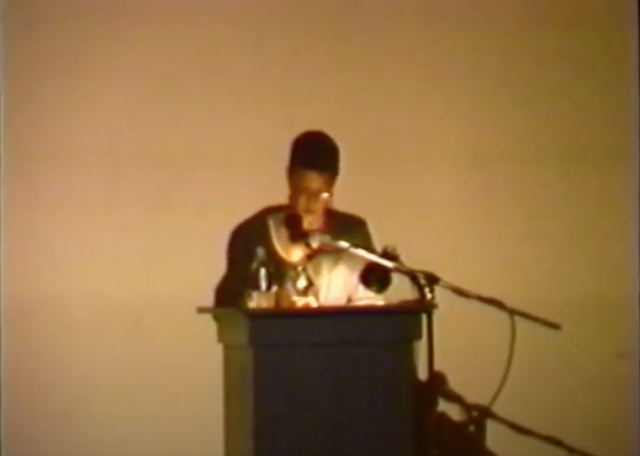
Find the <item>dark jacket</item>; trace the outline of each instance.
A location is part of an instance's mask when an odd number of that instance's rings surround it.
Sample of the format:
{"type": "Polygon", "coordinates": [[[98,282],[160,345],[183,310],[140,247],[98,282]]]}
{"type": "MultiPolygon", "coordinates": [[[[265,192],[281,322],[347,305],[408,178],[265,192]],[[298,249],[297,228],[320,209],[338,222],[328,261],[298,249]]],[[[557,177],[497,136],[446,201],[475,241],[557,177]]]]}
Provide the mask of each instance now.
{"type": "MultiPolygon", "coordinates": [[[[271,263],[278,265],[283,263],[273,248],[270,237],[268,223],[269,216],[286,210],[286,205],[266,207],[243,221],[233,229],[229,238],[227,249],[227,265],[226,270],[215,291],[214,306],[219,307],[239,306],[243,301],[248,285],[251,281],[252,268],[256,250],[260,247],[264,248],[271,263]]],[[[374,246],[370,230],[366,221],[361,217],[348,213],[336,210],[329,210],[327,232],[332,238],[346,241],[357,247],[373,250],[374,246]]]]}

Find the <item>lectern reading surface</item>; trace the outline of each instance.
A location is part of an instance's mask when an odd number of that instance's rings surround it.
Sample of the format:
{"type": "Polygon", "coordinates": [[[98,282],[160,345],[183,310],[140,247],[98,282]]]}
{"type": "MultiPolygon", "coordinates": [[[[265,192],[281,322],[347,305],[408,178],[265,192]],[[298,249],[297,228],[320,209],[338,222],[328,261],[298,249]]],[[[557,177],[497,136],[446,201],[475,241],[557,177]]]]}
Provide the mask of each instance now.
{"type": "Polygon", "coordinates": [[[383,306],[343,306],[294,309],[215,309],[214,317],[218,323],[218,332],[224,351],[225,456],[415,456],[414,415],[414,386],[416,371],[412,344],[421,337],[421,307],[410,302],[383,306]]]}

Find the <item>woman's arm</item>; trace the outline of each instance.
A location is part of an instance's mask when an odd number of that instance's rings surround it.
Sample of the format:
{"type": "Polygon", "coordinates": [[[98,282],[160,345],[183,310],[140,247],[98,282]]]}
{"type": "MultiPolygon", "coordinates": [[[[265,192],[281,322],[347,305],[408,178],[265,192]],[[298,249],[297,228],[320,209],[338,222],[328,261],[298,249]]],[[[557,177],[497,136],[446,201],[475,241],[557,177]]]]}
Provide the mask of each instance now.
{"type": "Polygon", "coordinates": [[[251,270],[256,248],[255,235],[247,226],[238,226],[231,234],[227,245],[226,262],[226,270],[215,291],[214,304],[215,307],[240,307],[244,305],[251,277],[251,270]]]}

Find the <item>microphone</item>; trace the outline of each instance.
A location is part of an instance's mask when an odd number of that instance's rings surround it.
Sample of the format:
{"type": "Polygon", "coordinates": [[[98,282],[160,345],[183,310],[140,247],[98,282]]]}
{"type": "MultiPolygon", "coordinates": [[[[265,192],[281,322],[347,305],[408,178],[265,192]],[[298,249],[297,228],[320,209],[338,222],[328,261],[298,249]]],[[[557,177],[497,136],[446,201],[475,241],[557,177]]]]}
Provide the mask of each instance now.
{"type": "Polygon", "coordinates": [[[368,261],[379,265],[391,271],[405,271],[405,268],[397,262],[365,249],[354,246],[347,241],[337,240],[326,234],[322,233],[311,233],[308,237],[307,244],[314,250],[318,250],[324,247],[328,247],[348,252],[368,261]]]}
{"type": "MultiPolygon", "coordinates": [[[[387,254],[379,254],[353,245],[346,241],[342,240],[333,239],[329,234],[315,232],[309,234],[307,240],[307,244],[312,250],[317,252],[321,251],[325,248],[330,248],[348,252],[365,260],[376,265],[377,271],[371,265],[365,275],[365,280],[372,280],[369,284],[374,292],[377,287],[384,291],[391,283],[390,272],[397,272],[410,279],[413,284],[421,290],[421,295],[425,304],[429,307],[434,308],[431,289],[439,284],[449,287],[440,277],[433,273],[423,270],[415,270],[407,266],[399,260],[398,255],[394,252],[389,253],[390,249],[387,250],[387,254]],[[385,278],[378,272],[385,268],[388,271],[389,277],[385,278]],[[375,284],[376,279],[379,283],[375,284]]],[[[360,278],[362,280],[362,274],[360,278]]]]}
{"type": "Polygon", "coordinates": [[[377,294],[385,293],[392,283],[391,273],[396,271],[408,276],[412,275],[413,271],[406,267],[400,260],[401,259],[393,247],[385,247],[380,254],[353,245],[346,241],[334,239],[329,235],[322,233],[310,233],[306,244],[313,250],[318,251],[324,248],[332,248],[348,252],[368,262],[361,271],[359,276],[360,282],[364,287],[377,294]]]}

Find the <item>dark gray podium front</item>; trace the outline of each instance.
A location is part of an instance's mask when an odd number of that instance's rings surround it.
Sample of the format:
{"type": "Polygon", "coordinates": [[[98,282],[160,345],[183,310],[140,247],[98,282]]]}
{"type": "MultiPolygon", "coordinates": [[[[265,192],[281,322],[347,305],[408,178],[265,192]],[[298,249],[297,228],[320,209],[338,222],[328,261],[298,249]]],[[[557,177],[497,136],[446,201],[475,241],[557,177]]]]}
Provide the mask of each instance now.
{"type": "Polygon", "coordinates": [[[213,313],[218,324],[219,341],[224,345],[224,396],[225,456],[415,456],[414,417],[414,397],[415,361],[413,343],[421,337],[421,309],[412,305],[389,305],[380,307],[357,307],[245,311],[234,309],[218,309],[213,313]]]}

